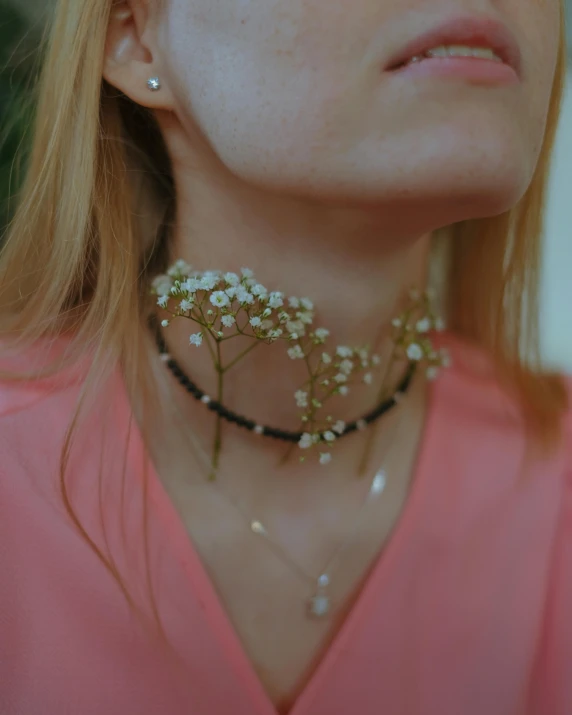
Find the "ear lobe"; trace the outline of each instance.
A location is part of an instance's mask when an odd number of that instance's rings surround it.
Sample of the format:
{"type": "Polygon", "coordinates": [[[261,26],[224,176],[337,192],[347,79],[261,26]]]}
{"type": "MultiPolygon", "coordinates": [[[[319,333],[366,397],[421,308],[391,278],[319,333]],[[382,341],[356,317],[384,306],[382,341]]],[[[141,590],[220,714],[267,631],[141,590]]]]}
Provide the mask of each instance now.
{"type": "Polygon", "coordinates": [[[135,102],[151,109],[172,110],[172,96],[162,77],[159,90],[152,91],[148,83],[149,78],[160,77],[160,73],[153,56],[152,50],[141,41],[145,18],[136,11],[139,4],[124,1],[114,4],[111,14],[107,33],[103,72],[104,79],[135,102]]]}

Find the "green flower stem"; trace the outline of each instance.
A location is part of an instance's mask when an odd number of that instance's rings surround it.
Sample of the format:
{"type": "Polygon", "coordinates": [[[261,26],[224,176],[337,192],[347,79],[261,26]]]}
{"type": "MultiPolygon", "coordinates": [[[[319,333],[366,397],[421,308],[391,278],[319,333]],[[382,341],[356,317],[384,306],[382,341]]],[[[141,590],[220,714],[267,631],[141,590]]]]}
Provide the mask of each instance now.
{"type": "MultiPolygon", "coordinates": [[[[375,435],[374,431],[370,431],[366,443],[358,471],[359,476],[364,476],[373,446],[373,442],[375,435]]],[[[398,342],[396,341],[393,346],[388,367],[384,375],[377,397],[377,403],[380,403],[385,394],[387,385],[387,377],[390,373],[398,347],[398,342]]],[[[408,324],[411,315],[413,311],[408,311],[405,316],[404,327],[408,324]]]]}
{"type": "Polygon", "coordinates": [[[215,365],[217,365],[217,357],[210,343],[209,337],[213,339],[218,347],[218,342],[216,336],[214,336],[203,312],[202,306],[198,306],[203,320],[203,323],[197,320],[195,321],[203,326],[206,330],[206,343],[212,358],[215,365]]]}
{"type": "Polygon", "coordinates": [[[261,340],[257,340],[251,345],[241,353],[222,369],[222,373],[226,373],[230,369],[245,356],[252,351],[261,344],[261,340]]]}
{"type": "Polygon", "coordinates": [[[289,445],[284,454],[281,458],[279,462],[279,466],[282,466],[286,464],[289,460],[292,454],[292,452],[299,446],[295,443],[293,443],[289,445]]]}
{"type": "MultiPolygon", "coordinates": [[[[213,448],[212,467],[212,471],[208,478],[213,482],[216,477],[216,470],[218,469],[222,442],[222,419],[221,415],[217,413],[216,417],[215,436],[213,448]]],[[[216,342],[217,358],[215,364],[217,372],[217,400],[221,405],[223,398],[223,381],[224,371],[221,364],[221,346],[219,341],[216,342]]]]}
{"type": "MultiPolygon", "coordinates": [[[[315,416],[316,408],[314,404],[315,392],[315,376],[313,375],[309,358],[309,354],[304,351],[304,359],[307,366],[308,371],[310,375],[310,403],[312,407],[308,429],[307,431],[313,434],[315,421],[315,416]]],[[[299,345],[301,341],[297,341],[299,345]]]]}

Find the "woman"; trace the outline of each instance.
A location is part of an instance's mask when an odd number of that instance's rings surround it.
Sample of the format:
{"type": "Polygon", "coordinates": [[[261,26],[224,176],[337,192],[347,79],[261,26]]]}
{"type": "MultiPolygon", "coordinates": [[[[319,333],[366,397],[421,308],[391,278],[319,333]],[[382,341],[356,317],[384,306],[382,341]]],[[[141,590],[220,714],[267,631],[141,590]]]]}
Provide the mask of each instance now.
{"type": "Polygon", "coordinates": [[[566,380],[522,361],[521,347],[534,356],[541,215],[565,72],[563,9],[559,1],[509,0],[479,5],[395,0],[353,2],[233,0],[58,0],[46,55],[32,160],[0,265],[3,376],[0,393],[1,569],[0,712],[12,715],[149,713],[338,715],[343,713],[423,715],[568,715],[572,710],[572,424],[566,380]],[[435,288],[440,308],[424,293],[435,288]]]}

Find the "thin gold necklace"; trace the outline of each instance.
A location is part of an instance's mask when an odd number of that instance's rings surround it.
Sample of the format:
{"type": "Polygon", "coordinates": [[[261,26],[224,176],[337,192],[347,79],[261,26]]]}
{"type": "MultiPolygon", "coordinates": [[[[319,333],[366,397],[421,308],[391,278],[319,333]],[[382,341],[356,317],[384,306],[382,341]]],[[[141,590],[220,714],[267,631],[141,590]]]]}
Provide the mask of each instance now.
{"type": "MultiPolygon", "coordinates": [[[[302,580],[308,582],[312,589],[307,605],[307,613],[311,618],[322,619],[332,612],[332,599],[330,595],[330,588],[335,568],[343,552],[352,542],[362,522],[363,515],[368,505],[382,495],[387,483],[387,472],[383,465],[376,470],[351,528],[317,576],[311,574],[293,559],[289,553],[274,539],[261,519],[250,517],[220,485],[220,479],[212,480],[207,477],[213,473],[211,461],[198,441],[185,430],[185,437],[192,445],[195,456],[199,456],[205,473],[205,478],[218,490],[221,495],[245,520],[253,534],[262,538],[276,557],[302,580]]],[[[183,424],[184,418],[174,398],[171,402],[174,406],[183,424]]],[[[395,433],[403,418],[402,412],[392,429],[395,433]]],[[[390,448],[384,459],[384,464],[396,440],[391,439],[390,448]]],[[[402,410],[405,397],[396,408],[402,410]]],[[[169,380],[169,389],[171,389],[171,380],[169,380]]]]}

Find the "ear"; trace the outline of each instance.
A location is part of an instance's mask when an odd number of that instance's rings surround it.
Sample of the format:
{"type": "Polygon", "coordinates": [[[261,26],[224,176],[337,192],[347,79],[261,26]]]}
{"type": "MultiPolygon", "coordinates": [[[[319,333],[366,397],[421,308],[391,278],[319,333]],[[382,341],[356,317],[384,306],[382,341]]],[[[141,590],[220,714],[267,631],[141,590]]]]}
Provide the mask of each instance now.
{"type": "Polygon", "coordinates": [[[171,110],[173,106],[173,97],[157,63],[157,55],[149,40],[152,35],[149,27],[150,15],[147,2],[143,0],[116,0],[113,4],[107,33],[103,74],[104,78],[136,103],[149,108],[171,110]],[[161,88],[157,91],[151,91],[147,85],[148,79],[158,77],[161,81],[161,88]]]}

